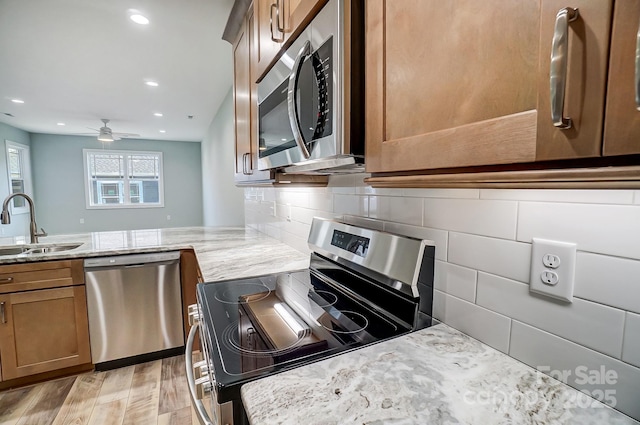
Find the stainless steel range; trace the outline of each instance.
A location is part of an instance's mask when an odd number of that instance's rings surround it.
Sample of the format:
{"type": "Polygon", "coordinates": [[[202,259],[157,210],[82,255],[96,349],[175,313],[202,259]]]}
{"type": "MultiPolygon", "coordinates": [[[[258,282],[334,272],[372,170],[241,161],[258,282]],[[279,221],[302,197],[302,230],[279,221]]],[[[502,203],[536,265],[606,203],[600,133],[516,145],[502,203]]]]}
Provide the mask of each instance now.
{"type": "Polygon", "coordinates": [[[197,285],[197,305],[190,306],[190,320],[192,325],[185,352],[191,353],[198,329],[204,360],[193,365],[190,355],[186,356],[190,391],[202,424],[247,424],[240,395],[240,387],[244,383],[377,342],[430,326],[432,309],[435,247],[434,242],[406,237],[332,221],[314,218],[308,240],[311,250],[310,269],[197,285]],[[207,392],[211,392],[210,409],[206,409],[201,399],[207,392]]]}

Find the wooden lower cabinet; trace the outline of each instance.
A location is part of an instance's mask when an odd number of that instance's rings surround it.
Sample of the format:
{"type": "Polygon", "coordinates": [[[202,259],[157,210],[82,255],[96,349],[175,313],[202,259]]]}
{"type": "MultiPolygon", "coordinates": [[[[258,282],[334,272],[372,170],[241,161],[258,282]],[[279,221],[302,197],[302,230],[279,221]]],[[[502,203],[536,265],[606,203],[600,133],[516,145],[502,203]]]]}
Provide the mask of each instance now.
{"type": "Polygon", "coordinates": [[[3,380],[13,379],[83,364],[91,362],[85,289],[84,285],[49,289],[9,293],[0,295],[0,359],[3,380]]]}

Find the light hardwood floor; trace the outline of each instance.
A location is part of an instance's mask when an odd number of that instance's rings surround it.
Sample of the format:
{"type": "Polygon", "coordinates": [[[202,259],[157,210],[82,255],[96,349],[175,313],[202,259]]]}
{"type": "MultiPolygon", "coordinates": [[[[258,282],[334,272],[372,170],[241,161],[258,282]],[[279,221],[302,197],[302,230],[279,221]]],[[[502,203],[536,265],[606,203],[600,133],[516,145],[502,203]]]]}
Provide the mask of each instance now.
{"type": "Polygon", "coordinates": [[[91,372],[21,388],[0,392],[0,425],[145,425],[149,424],[166,425],[194,425],[199,424],[191,405],[184,368],[184,355],[103,372],[91,372]]]}

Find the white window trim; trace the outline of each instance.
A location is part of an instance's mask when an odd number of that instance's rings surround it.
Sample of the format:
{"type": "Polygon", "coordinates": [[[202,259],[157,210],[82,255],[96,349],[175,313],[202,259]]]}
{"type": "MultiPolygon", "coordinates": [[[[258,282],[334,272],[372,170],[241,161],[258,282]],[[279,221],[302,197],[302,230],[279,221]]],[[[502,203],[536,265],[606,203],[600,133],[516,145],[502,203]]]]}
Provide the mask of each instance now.
{"type": "MultiPolygon", "coordinates": [[[[96,149],[83,149],[84,179],[86,209],[129,209],[152,208],[164,208],[164,186],[163,153],[155,151],[110,150],[96,149]],[[159,204],[121,204],[91,205],[91,194],[88,158],[89,153],[115,154],[130,155],[159,155],[159,204]]],[[[128,188],[126,184],[124,186],[124,192],[125,199],[129,199],[128,188]]],[[[127,162],[125,159],[125,170],[126,172],[127,162]]]]}
{"type": "MultiPolygon", "coordinates": [[[[13,189],[11,183],[11,174],[9,165],[8,150],[9,148],[13,148],[21,150],[23,154],[23,160],[24,186],[24,193],[33,199],[33,189],[31,167],[30,146],[8,140],[5,140],[5,162],[7,175],[8,195],[11,195],[13,189]]],[[[25,207],[14,207],[14,202],[10,202],[11,214],[16,215],[29,213],[29,206],[27,201],[25,200],[25,207]]]]}

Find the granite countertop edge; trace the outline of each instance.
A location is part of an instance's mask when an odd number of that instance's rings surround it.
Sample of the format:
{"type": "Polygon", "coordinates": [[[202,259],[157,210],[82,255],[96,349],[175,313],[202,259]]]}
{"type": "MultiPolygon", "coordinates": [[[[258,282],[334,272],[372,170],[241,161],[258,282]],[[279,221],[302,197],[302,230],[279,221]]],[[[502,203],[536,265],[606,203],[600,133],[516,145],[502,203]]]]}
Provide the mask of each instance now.
{"type": "Polygon", "coordinates": [[[603,424],[636,425],[640,423],[592,398],[445,324],[438,324],[434,326],[245,384],[241,389],[243,404],[251,425],[294,424],[311,424],[334,425],[350,423],[367,424],[557,424],[598,425],[603,424]]]}
{"type": "MultiPolygon", "coordinates": [[[[218,227],[194,226],[173,228],[94,232],[86,233],[54,235],[40,238],[39,243],[31,246],[55,246],[73,243],[82,243],[80,247],[71,250],[36,254],[21,254],[0,256],[0,265],[46,261],[89,258],[94,257],[172,251],[194,249],[205,282],[246,277],[292,270],[307,268],[309,264],[309,255],[299,251],[269,236],[248,227],[218,227]]],[[[0,248],[8,248],[27,245],[24,237],[8,238],[0,238],[0,248]]]]}

